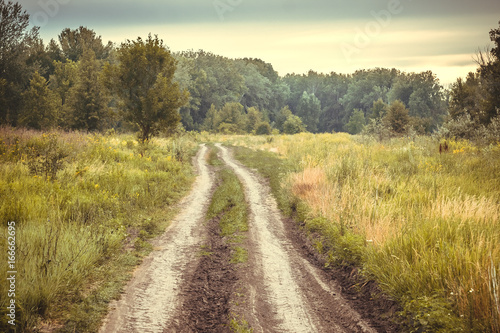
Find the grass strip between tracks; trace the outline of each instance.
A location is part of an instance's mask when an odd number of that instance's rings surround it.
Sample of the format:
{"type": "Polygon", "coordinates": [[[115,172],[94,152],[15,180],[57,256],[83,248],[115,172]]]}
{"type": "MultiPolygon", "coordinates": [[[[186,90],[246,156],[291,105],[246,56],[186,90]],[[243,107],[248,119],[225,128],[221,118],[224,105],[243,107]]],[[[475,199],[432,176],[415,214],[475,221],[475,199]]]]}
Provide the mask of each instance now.
{"type": "MultiPolygon", "coordinates": [[[[243,264],[247,262],[248,258],[248,253],[243,244],[248,230],[248,208],[245,199],[244,189],[234,172],[228,168],[219,160],[216,148],[211,147],[208,163],[211,165],[218,168],[218,173],[219,185],[213,194],[211,202],[207,212],[207,220],[219,218],[220,236],[224,238],[231,250],[231,257],[230,262],[233,264],[243,264]]],[[[253,332],[244,318],[232,312],[229,319],[229,327],[234,332],[253,332]]]]}

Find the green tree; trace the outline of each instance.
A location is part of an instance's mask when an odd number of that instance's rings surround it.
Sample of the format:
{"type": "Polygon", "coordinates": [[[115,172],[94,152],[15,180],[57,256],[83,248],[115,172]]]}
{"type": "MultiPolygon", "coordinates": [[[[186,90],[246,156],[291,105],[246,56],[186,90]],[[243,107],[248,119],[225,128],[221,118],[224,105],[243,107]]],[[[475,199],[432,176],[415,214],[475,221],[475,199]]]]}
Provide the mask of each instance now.
{"type": "Polygon", "coordinates": [[[263,118],[262,114],[257,108],[253,107],[252,107],[247,110],[246,133],[254,133],[257,128],[257,126],[261,124],[263,120],[263,118]]]}
{"type": "Polygon", "coordinates": [[[255,134],[258,135],[270,135],[272,131],[272,129],[269,123],[267,122],[260,122],[256,127],[255,134]]]}
{"type": "Polygon", "coordinates": [[[321,112],[321,103],[317,97],[312,93],[310,94],[304,91],[297,107],[296,115],[300,117],[309,131],[314,133],[317,132],[318,125],[319,121],[319,117],[321,112]]]}
{"type": "Polygon", "coordinates": [[[290,115],[284,123],[283,126],[283,133],[288,134],[295,134],[299,133],[307,131],[306,130],[306,128],[299,116],[294,115],[290,115]]]}
{"type": "Polygon", "coordinates": [[[229,133],[233,133],[244,132],[246,128],[246,118],[244,112],[244,108],[241,104],[233,102],[225,104],[218,114],[216,118],[217,122],[217,131],[228,134],[229,133]]]}
{"type": "Polygon", "coordinates": [[[490,39],[495,45],[491,50],[486,58],[480,55],[479,62],[480,66],[479,70],[486,97],[481,104],[483,111],[481,122],[486,125],[490,124],[492,119],[500,115],[500,28],[490,30],[490,39]]]}
{"type": "Polygon", "coordinates": [[[370,118],[375,119],[380,119],[386,114],[388,107],[389,106],[385,103],[384,103],[382,99],[379,99],[373,103],[373,106],[371,110],[371,114],[370,118]]]}
{"type": "Polygon", "coordinates": [[[137,125],[140,130],[139,138],[142,142],[147,141],[161,130],[166,130],[177,127],[180,120],[179,108],[183,106],[188,102],[189,94],[186,90],[181,91],[178,83],[173,82],[176,65],[175,59],[163,44],[163,41],[149,35],[147,41],[139,38],[135,41],[128,41],[122,44],[118,52],[119,65],[116,69],[108,68],[107,72],[116,74],[115,83],[115,88],[122,101],[122,106],[127,120],[137,125]]]}
{"type": "Polygon", "coordinates": [[[275,119],[275,127],[282,132],[283,132],[283,126],[286,121],[292,114],[292,113],[289,107],[287,106],[286,106],[282,108],[276,116],[275,119]]]}
{"type": "Polygon", "coordinates": [[[82,57],[86,49],[91,49],[94,53],[96,58],[100,60],[108,58],[113,49],[113,45],[110,41],[105,45],[103,44],[101,36],[97,36],[94,30],[81,26],[79,28],[74,30],[67,28],[63,30],[59,36],[59,40],[63,54],[65,58],[76,62],[82,57]]]}
{"type": "Polygon", "coordinates": [[[59,96],[61,103],[61,109],[59,123],[63,128],[70,128],[72,125],[72,109],[68,103],[68,99],[70,95],[70,92],[76,83],[78,75],[78,64],[70,60],[69,60],[66,62],[54,61],[54,74],[50,76],[49,87],[59,96]]]}
{"type": "Polygon", "coordinates": [[[57,117],[58,97],[49,88],[46,80],[36,71],[31,80],[29,88],[22,94],[23,102],[23,107],[19,119],[20,125],[35,129],[42,130],[48,129],[57,126],[57,117]]]}
{"type": "Polygon", "coordinates": [[[219,122],[218,119],[218,114],[219,112],[213,104],[212,104],[210,108],[206,114],[203,125],[202,124],[202,129],[206,131],[213,132],[216,130],[219,122]]]}
{"type": "Polygon", "coordinates": [[[409,115],[409,110],[407,109],[402,101],[396,100],[390,105],[388,110],[386,114],[383,119],[383,121],[388,128],[395,134],[405,134],[408,130],[409,125],[411,119],[409,115]]]}
{"type": "Polygon", "coordinates": [[[9,123],[16,126],[18,114],[22,104],[21,93],[29,83],[34,71],[27,65],[30,44],[38,37],[38,27],[28,30],[29,24],[29,16],[19,3],[8,2],[0,0],[0,124],[9,123]]]}
{"type": "Polygon", "coordinates": [[[353,134],[357,134],[361,132],[365,126],[366,123],[365,120],[364,112],[363,111],[359,109],[355,109],[353,113],[350,118],[349,122],[345,125],[345,129],[348,133],[353,134]]]}
{"type": "MultiPolygon", "coordinates": [[[[78,64],[78,75],[76,83],[70,90],[69,103],[71,118],[71,127],[77,129],[83,129],[89,131],[103,130],[109,124],[110,116],[110,110],[108,106],[110,99],[109,95],[102,81],[100,65],[91,49],[84,50],[84,52],[78,64]]],[[[61,91],[67,86],[63,85],[61,91]]]]}

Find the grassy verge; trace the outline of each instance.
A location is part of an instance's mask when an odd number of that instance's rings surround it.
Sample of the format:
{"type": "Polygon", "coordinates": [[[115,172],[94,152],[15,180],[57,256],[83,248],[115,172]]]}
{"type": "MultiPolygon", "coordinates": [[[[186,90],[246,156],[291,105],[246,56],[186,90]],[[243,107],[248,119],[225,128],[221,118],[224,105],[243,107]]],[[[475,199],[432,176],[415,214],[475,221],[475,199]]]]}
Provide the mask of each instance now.
{"type": "Polygon", "coordinates": [[[259,169],[269,180],[285,212],[295,211],[310,233],[315,235],[317,250],[329,256],[331,264],[355,264],[361,267],[366,277],[377,281],[384,291],[399,301],[404,309],[400,318],[408,331],[445,332],[500,332],[500,277],[497,272],[500,268],[500,205],[500,145],[476,147],[465,141],[448,141],[449,152],[439,154],[439,142],[433,138],[396,139],[382,143],[343,134],[323,135],[302,134],[294,136],[278,136],[271,138],[240,137],[226,138],[229,142],[263,150],[240,149],[237,157],[251,167],[259,169]],[[289,172],[275,172],[284,161],[288,166],[289,172]]]}
{"type": "MultiPolygon", "coordinates": [[[[243,244],[248,230],[248,210],[242,185],[233,171],[226,167],[222,167],[223,163],[218,159],[216,148],[212,147],[209,156],[209,164],[219,167],[218,176],[219,185],[213,195],[212,200],[207,212],[207,219],[219,219],[220,234],[231,248],[231,257],[230,262],[233,264],[242,264],[247,262],[248,258],[248,254],[247,250],[243,244]]],[[[230,322],[229,328],[234,332],[253,332],[244,318],[232,313],[229,318],[230,322]]]]}
{"type": "MultiPolygon", "coordinates": [[[[190,162],[196,144],[188,139],[155,139],[147,145],[139,145],[132,136],[122,135],[107,136],[56,132],[48,133],[2,128],[0,132],[0,251],[6,253],[7,223],[13,220],[16,224],[16,267],[18,274],[16,285],[16,325],[18,331],[36,331],[50,328],[62,331],[97,332],[100,319],[107,308],[107,303],[118,295],[130,271],[151,248],[147,240],[161,233],[169,223],[173,205],[187,192],[193,179],[190,162]]],[[[7,332],[12,327],[6,323],[7,285],[0,284],[0,330],[7,332]]],[[[5,281],[7,268],[4,260],[0,265],[0,278],[5,281]]]]}

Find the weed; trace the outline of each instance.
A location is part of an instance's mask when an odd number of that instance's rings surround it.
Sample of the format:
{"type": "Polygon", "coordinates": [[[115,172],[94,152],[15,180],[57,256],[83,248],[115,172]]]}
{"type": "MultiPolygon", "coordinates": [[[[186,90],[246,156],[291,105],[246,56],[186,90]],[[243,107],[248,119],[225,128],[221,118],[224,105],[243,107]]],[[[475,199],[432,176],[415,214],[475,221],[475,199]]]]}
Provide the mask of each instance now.
{"type": "MultiPolygon", "coordinates": [[[[4,127],[0,129],[0,145],[2,153],[0,159],[0,220],[16,222],[16,229],[19,279],[16,290],[16,302],[19,306],[16,316],[19,331],[28,331],[48,320],[67,323],[62,331],[95,331],[107,307],[106,303],[117,296],[130,269],[140,258],[151,250],[150,239],[164,230],[173,213],[171,206],[187,192],[193,179],[190,166],[173,158],[166,148],[172,145],[170,139],[153,139],[140,157],[130,135],[111,135],[107,136],[57,132],[45,133],[4,127]],[[126,231],[138,231],[132,235],[126,231]]],[[[177,147],[185,150],[182,154],[190,157],[196,144],[183,138],[183,145],[177,147]]],[[[3,305],[0,310],[0,332],[7,329],[5,310],[3,305]]],[[[0,305],[7,301],[6,284],[0,284],[0,305]]],[[[6,262],[0,264],[0,279],[6,279],[6,262]]],[[[6,223],[0,226],[0,234],[5,235],[6,223]]],[[[5,252],[6,242],[0,242],[0,251],[5,252]]]]}

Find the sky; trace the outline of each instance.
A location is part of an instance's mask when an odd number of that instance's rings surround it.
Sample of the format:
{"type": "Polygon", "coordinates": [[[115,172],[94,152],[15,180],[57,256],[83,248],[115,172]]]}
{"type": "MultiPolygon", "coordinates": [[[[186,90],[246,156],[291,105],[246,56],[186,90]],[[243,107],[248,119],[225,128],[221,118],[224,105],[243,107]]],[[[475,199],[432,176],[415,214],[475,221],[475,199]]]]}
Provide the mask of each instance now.
{"type": "Polygon", "coordinates": [[[110,40],[118,45],[125,41],[145,37],[150,33],[158,35],[172,51],[196,50],[200,49],[231,58],[259,58],[272,64],[280,75],[306,73],[310,70],[326,73],[334,72],[348,74],[358,70],[380,67],[395,68],[408,72],[419,72],[431,70],[445,87],[478,68],[474,60],[476,52],[493,46],[489,38],[489,30],[499,27],[500,15],[500,1],[496,0],[259,0],[142,0],[17,0],[30,15],[32,25],[40,26],[40,36],[47,42],[52,38],[56,39],[64,28],[77,29],[80,25],[92,29],[106,42],[110,40]]]}

